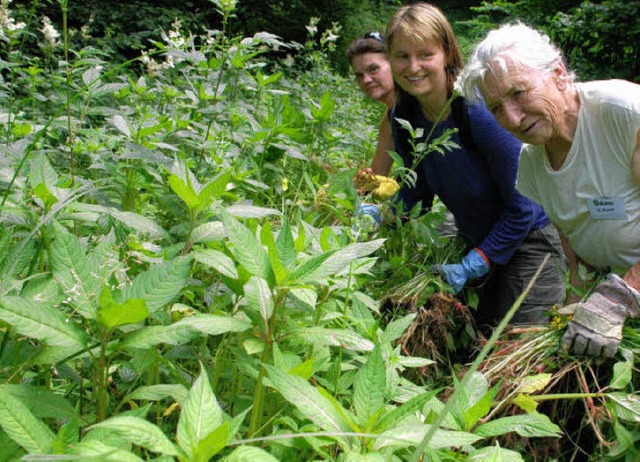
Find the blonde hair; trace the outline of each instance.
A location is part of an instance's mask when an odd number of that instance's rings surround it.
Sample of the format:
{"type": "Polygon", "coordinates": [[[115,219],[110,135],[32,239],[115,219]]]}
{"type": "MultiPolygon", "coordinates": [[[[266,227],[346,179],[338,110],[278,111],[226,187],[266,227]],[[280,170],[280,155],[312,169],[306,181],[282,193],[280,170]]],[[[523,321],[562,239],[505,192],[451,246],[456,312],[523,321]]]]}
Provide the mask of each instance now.
{"type": "Polygon", "coordinates": [[[389,51],[391,51],[394,38],[400,35],[411,38],[416,42],[434,42],[441,46],[444,51],[446,59],[447,89],[449,94],[453,93],[454,83],[463,66],[463,58],[451,25],[442,11],[430,3],[422,2],[399,8],[389,22],[385,33],[389,51]]]}

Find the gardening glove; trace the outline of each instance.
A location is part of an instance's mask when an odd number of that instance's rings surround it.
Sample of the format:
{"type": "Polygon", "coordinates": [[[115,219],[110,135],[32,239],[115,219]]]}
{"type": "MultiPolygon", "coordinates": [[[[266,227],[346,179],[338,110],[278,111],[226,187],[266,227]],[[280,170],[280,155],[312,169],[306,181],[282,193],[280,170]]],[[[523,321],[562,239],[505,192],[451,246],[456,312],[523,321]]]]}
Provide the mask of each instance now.
{"type": "Polygon", "coordinates": [[[377,229],[380,225],[382,221],[381,209],[378,205],[374,204],[366,203],[362,203],[359,207],[357,215],[362,218],[371,220],[373,224],[374,229],[377,229]]]}
{"type": "Polygon", "coordinates": [[[563,348],[577,355],[587,355],[597,357],[610,358],[614,356],[622,340],[622,328],[627,317],[636,317],[640,311],[640,293],[626,284],[621,278],[614,274],[610,274],[606,280],[597,285],[594,291],[584,303],[578,303],[574,314],[562,339],[563,348]]]}
{"type": "Polygon", "coordinates": [[[460,292],[468,280],[480,278],[489,272],[490,266],[488,259],[483,255],[479,249],[473,249],[463,258],[460,264],[432,265],[430,271],[442,274],[453,289],[455,293],[460,292]]]}

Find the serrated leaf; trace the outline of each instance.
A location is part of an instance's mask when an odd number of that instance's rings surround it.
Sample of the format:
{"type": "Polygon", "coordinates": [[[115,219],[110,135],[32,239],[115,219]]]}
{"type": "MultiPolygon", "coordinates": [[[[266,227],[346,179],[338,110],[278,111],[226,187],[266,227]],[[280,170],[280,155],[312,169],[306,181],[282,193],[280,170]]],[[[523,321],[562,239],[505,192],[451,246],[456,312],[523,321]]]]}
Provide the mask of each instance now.
{"type": "Polygon", "coordinates": [[[246,218],[267,218],[274,215],[281,215],[280,211],[275,209],[256,206],[250,205],[232,205],[226,208],[226,210],[229,214],[235,217],[246,218]]]}
{"type": "Polygon", "coordinates": [[[433,391],[422,393],[412,398],[400,406],[393,409],[383,414],[375,426],[375,432],[379,433],[383,431],[396,426],[409,416],[413,416],[417,412],[422,410],[423,406],[435,396],[440,390],[433,390],[433,391]]]}
{"type": "Polygon", "coordinates": [[[231,169],[225,169],[214,177],[213,179],[204,186],[200,192],[199,197],[202,203],[210,204],[214,199],[220,199],[225,192],[228,184],[231,178],[231,169]]]}
{"type": "Polygon", "coordinates": [[[36,339],[50,346],[77,348],[83,348],[86,341],[86,334],[73,323],[67,322],[64,313],[48,305],[26,300],[20,297],[7,296],[0,298],[0,319],[11,325],[20,335],[36,339]]]}
{"type": "Polygon", "coordinates": [[[206,462],[210,461],[212,457],[222,450],[226,446],[229,439],[229,427],[228,422],[224,422],[204,438],[200,440],[196,449],[195,453],[197,461],[206,462]]]}
{"type": "Polygon", "coordinates": [[[11,384],[2,384],[0,387],[0,394],[9,395],[20,401],[32,412],[35,417],[40,418],[72,419],[75,415],[75,411],[69,402],[62,396],[50,390],[37,387],[33,385],[11,384]]]}
{"type": "Polygon", "coordinates": [[[190,458],[193,456],[193,450],[198,447],[199,443],[223,423],[223,415],[211,388],[210,382],[203,368],[202,368],[199,376],[194,383],[188,394],[186,401],[184,403],[180,416],[177,429],[177,438],[180,446],[190,458]]]}
{"type": "Polygon", "coordinates": [[[240,446],[233,451],[233,452],[223,459],[224,462],[280,462],[279,460],[269,453],[257,447],[249,446],[240,446]]]}
{"type": "Polygon", "coordinates": [[[133,348],[148,348],[163,343],[174,345],[184,344],[194,338],[203,334],[210,335],[218,335],[228,332],[240,332],[248,330],[252,327],[250,321],[236,317],[232,317],[217,315],[199,314],[201,315],[188,316],[183,318],[177,322],[167,326],[151,326],[142,328],[127,334],[123,337],[122,346],[133,348]]]}
{"type": "Polygon", "coordinates": [[[317,283],[326,279],[326,278],[335,274],[349,266],[353,260],[367,256],[377,250],[382,246],[384,239],[378,239],[371,241],[351,244],[341,249],[331,253],[323,262],[312,271],[300,276],[295,279],[296,283],[317,283]]]}
{"type": "Polygon", "coordinates": [[[633,365],[634,365],[633,361],[627,361],[623,362],[615,362],[613,369],[613,376],[609,385],[610,389],[619,390],[626,388],[630,384],[632,377],[633,365]]]}
{"type": "Polygon", "coordinates": [[[513,403],[515,404],[528,413],[533,413],[537,411],[538,403],[527,394],[519,394],[513,399],[513,403]]]}
{"type": "Polygon", "coordinates": [[[275,241],[270,223],[268,221],[261,227],[260,234],[260,241],[267,247],[267,251],[272,269],[274,273],[276,284],[281,285],[286,278],[288,272],[281,261],[280,256],[277,250],[277,246],[275,241]]]}
{"type": "Polygon", "coordinates": [[[37,419],[21,401],[10,394],[4,393],[0,393],[0,425],[6,434],[29,453],[38,454],[44,454],[51,451],[51,444],[54,438],[53,432],[41,421],[37,419]]]}
{"type": "Polygon", "coordinates": [[[413,322],[416,317],[416,313],[412,313],[397,319],[395,319],[388,324],[380,338],[380,343],[383,344],[388,342],[392,342],[400,338],[413,322]]]}
{"type": "Polygon", "coordinates": [[[472,453],[467,459],[468,461],[475,462],[524,462],[523,457],[517,452],[497,446],[486,447],[472,453]]]}
{"type": "Polygon", "coordinates": [[[532,376],[528,376],[524,378],[518,386],[517,391],[521,393],[533,393],[544,389],[548,385],[552,378],[552,374],[548,373],[543,373],[532,376]]]}
{"type": "Polygon", "coordinates": [[[78,459],[71,459],[80,462],[142,462],[143,459],[126,450],[106,444],[100,441],[93,440],[83,441],[75,445],[71,449],[73,455],[78,455],[78,459]]]}
{"type": "Polygon", "coordinates": [[[122,115],[117,114],[110,118],[109,121],[114,127],[128,138],[132,138],[130,129],[127,122],[122,115]]]}
{"type": "Polygon", "coordinates": [[[640,423],[640,398],[634,395],[619,393],[610,393],[605,396],[610,401],[612,413],[619,418],[626,421],[640,423]]]}
{"type": "Polygon", "coordinates": [[[177,257],[163,264],[156,266],[145,272],[141,273],[136,277],[131,285],[123,289],[120,300],[136,299],[140,299],[144,300],[150,313],[153,313],[167,305],[175,299],[186,284],[191,267],[191,257],[188,256],[184,257],[177,257]]]}
{"type": "Polygon", "coordinates": [[[496,419],[481,425],[475,431],[476,434],[484,437],[493,437],[503,435],[511,432],[515,432],[519,435],[525,437],[558,437],[562,435],[562,430],[545,415],[537,413],[528,414],[504,417],[496,419]]]}
{"type": "Polygon", "coordinates": [[[145,301],[140,299],[133,299],[127,300],[122,303],[118,303],[114,302],[109,288],[106,284],[99,299],[99,306],[97,316],[97,321],[102,325],[110,329],[124,325],[139,323],[146,319],[149,314],[145,301]]]}
{"type": "Polygon", "coordinates": [[[195,243],[202,242],[210,242],[221,241],[227,236],[227,232],[222,222],[216,221],[205,223],[195,228],[192,232],[190,238],[191,242],[195,243]]]}
{"type": "Polygon", "coordinates": [[[258,276],[267,281],[270,286],[274,285],[275,280],[267,252],[265,250],[254,234],[226,211],[220,208],[220,217],[226,228],[228,233],[228,238],[232,245],[230,250],[237,260],[251,275],[258,276]]]}
{"type": "Polygon", "coordinates": [[[88,319],[95,319],[97,307],[96,301],[102,287],[100,281],[92,275],[92,269],[78,238],[72,235],[60,225],[54,222],[53,242],[51,247],[50,262],[52,273],[63,289],[69,296],[69,300],[74,309],[88,319]]]}
{"type": "Polygon", "coordinates": [[[244,290],[248,308],[259,313],[264,325],[264,330],[268,329],[269,321],[274,309],[274,302],[272,293],[267,283],[264,279],[254,276],[253,275],[244,286],[244,290]]]}
{"type": "Polygon", "coordinates": [[[175,174],[171,174],[168,179],[169,186],[172,190],[187,206],[190,210],[194,210],[202,205],[201,201],[193,186],[188,184],[182,179],[175,174]]]}
{"type": "Polygon", "coordinates": [[[115,416],[92,426],[91,429],[100,428],[115,432],[120,437],[131,443],[145,448],[151,451],[165,455],[178,456],[182,454],[157,426],[141,418],[133,416],[115,416]]]}
{"type": "Polygon", "coordinates": [[[233,260],[222,252],[212,249],[201,249],[191,252],[191,254],[195,260],[211,268],[232,279],[238,279],[238,274],[237,269],[233,260]]]}
{"type": "Polygon", "coordinates": [[[303,344],[321,346],[336,346],[356,351],[372,351],[375,345],[369,340],[365,339],[355,332],[347,329],[331,329],[319,327],[307,327],[305,328],[298,328],[294,331],[290,333],[290,338],[293,340],[303,344]]]}
{"type": "Polygon", "coordinates": [[[288,271],[292,269],[296,261],[296,249],[288,219],[285,218],[276,239],[276,245],[277,251],[283,266],[288,271]]]}
{"type": "Polygon", "coordinates": [[[379,349],[375,348],[369,356],[368,360],[362,368],[357,372],[354,383],[353,403],[356,414],[364,427],[370,422],[371,417],[377,413],[385,405],[384,394],[386,387],[386,371],[384,362],[379,349]]]}
{"type": "Polygon", "coordinates": [[[126,402],[130,400],[140,400],[159,401],[168,397],[170,397],[181,405],[186,400],[188,391],[183,385],[177,384],[158,384],[160,385],[143,386],[136,389],[125,397],[122,401],[126,402]]]}
{"type": "Polygon", "coordinates": [[[92,67],[85,71],[82,75],[82,79],[85,86],[89,86],[96,82],[100,77],[101,72],[99,68],[97,67],[92,67]]]}
{"type": "MultiPolygon", "coordinates": [[[[373,448],[377,450],[387,447],[412,447],[420,444],[432,425],[420,424],[413,425],[407,425],[397,426],[383,432],[376,438],[373,448]]],[[[439,429],[437,429],[429,443],[429,449],[437,449],[457,447],[461,447],[473,444],[483,438],[477,435],[465,432],[439,429]]]]}
{"type": "MultiPolygon", "coordinates": [[[[351,431],[349,425],[334,407],[331,402],[324,397],[318,390],[302,378],[285,373],[269,365],[264,365],[267,371],[272,384],[288,402],[292,404],[307,418],[319,426],[324,430],[330,432],[347,432],[351,431]]],[[[344,440],[340,437],[335,437],[337,441],[344,440]]]]}

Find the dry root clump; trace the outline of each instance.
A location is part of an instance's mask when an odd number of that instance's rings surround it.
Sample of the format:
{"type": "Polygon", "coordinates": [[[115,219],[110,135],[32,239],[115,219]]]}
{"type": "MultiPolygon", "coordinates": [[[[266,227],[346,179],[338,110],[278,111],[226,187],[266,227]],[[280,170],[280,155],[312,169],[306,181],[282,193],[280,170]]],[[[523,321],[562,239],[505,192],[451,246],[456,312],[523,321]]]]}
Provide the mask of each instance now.
{"type": "Polygon", "coordinates": [[[459,346],[460,334],[466,330],[472,330],[473,320],[469,307],[462,304],[449,294],[433,293],[426,301],[424,305],[417,306],[414,299],[405,300],[408,304],[405,308],[407,313],[415,312],[417,315],[412,324],[398,341],[405,355],[428,358],[436,361],[437,366],[447,366],[447,372],[452,360],[452,355],[459,346]]]}

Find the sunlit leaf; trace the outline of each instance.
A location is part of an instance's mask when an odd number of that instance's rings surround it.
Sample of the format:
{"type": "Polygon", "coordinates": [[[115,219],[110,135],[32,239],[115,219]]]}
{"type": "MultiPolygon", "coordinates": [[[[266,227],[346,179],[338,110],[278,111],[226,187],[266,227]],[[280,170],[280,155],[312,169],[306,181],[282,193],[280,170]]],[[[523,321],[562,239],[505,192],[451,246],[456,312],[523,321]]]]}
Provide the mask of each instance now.
{"type": "Polygon", "coordinates": [[[353,404],[356,414],[363,425],[368,423],[373,415],[375,415],[385,404],[384,394],[386,389],[386,368],[379,349],[375,348],[369,356],[368,360],[365,364],[357,373],[354,381],[353,396],[353,404]]]}
{"type": "Polygon", "coordinates": [[[613,369],[613,377],[609,385],[610,389],[619,390],[623,389],[627,387],[631,381],[634,363],[633,361],[626,361],[624,362],[615,362],[613,369]]]}
{"type": "Polygon", "coordinates": [[[357,351],[369,351],[373,350],[374,346],[373,342],[362,337],[354,331],[345,329],[333,329],[318,327],[306,327],[296,329],[290,333],[290,338],[296,342],[309,345],[326,346],[336,346],[357,351]]]}
{"type": "Polygon", "coordinates": [[[558,437],[562,435],[562,430],[545,415],[538,413],[527,414],[503,417],[490,421],[479,426],[474,433],[484,437],[493,437],[503,435],[512,432],[524,437],[558,437]]]}
{"type": "MultiPolygon", "coordinates": [[[[381,449],[387,447],[412,447],[417,446],[421,443],[431,426],[424,424],[415,424],[413,425],[400,425],[383,432],[377,437],[374,445],[374,449],[381,449]]],[[[434,434],[429,444],[430,449],[436,449],[458,447],[470,445],[482,439],[482,437],[474,434],[465,432],[439,429],[434,434]]]]}
{"type": "Polygon", "coordinates": [[[524,378],[518,386],[517,391],[521,393],[533,393],[544,389],[548,385],[552,378],[552,374],[548,373],[543,373],[532,376],[528,376],[524,378]]]}
{"type": "Polygon", "coordinates": [[[36,418],[22,402],[13,395],[6,393],[0,393],[0,426],[9,437],[23,448],[29,453],[40,454],[48,453],[51,449],[51,444],[54,437],[53,433],[43,422],[36,418]]]}
{"type": "Polygon", "coordinates": [[[132,416],[114,416],[89,428],[100,428],[115,432],[122,438],[129,442],[145,448],[151,451],[165,455],[171,455],[176,456],[181,455],[180,451],[175,446],[165,435],[159,427],[141,418],[132,416]]]}
{"type": "Polygon", "coordinates": [[[640,423],[640,398],[635,395],[620,393],[610,393],[606,395],[607,399],[610,403],[612,412],[620,419],[632,422],[640,423]]]}
{"type": "Polygon", "coordinates": [[[237,269],[233,260],[222,252],[212,249],[200,249],[192,252],[191,254],[195,260],[211,268],[232,279],[238,279],[238,274],[237,269]]]}
{"type": "Polygon", "coordinates": [[[253,446],[241,446],[237,448],[230,454],[223,459],[223,462],[280,462],[277,458],[264,450],[253,446]]]}

